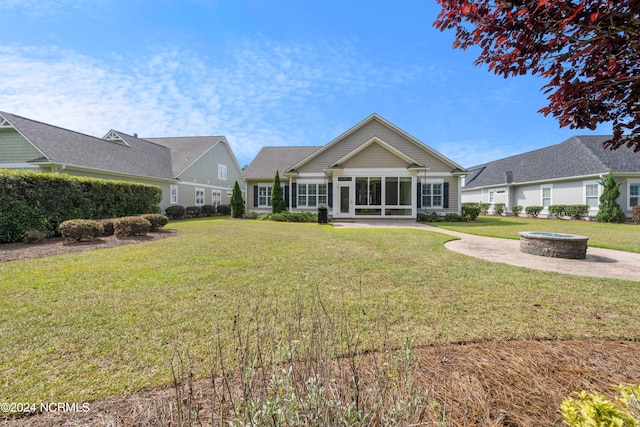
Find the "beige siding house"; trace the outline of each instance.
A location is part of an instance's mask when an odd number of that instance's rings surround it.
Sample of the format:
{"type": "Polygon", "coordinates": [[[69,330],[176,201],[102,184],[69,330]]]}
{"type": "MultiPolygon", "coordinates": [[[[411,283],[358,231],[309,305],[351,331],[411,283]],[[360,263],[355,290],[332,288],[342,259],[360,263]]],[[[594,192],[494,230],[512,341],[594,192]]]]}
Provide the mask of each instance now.
{"type": "Polygon", "coordinates": [[[281,174],[287,208],[292,211],[317,211],[319,207],[326,206],[332,218],[416,218],[418,211],[436,212],[443,214],[450,212],[460,213],[461,178],[467,171],[463,168],[376,114],[373,114],[324,146],[284,147],[264,147],[241,176],[248,183],[247,209],[262,212],[270,211],[270,199],[272,183],[276,170],[281,174]]]}
{"type": "Polygon", "coordinates": [[[28,169],[46,172],[65,173],[71,175],[128,181],[160,186],[163,194],[160,206],[162,210],[169,206],[179,204],[185,206],[212,204],[228,204],[234,183],[239,177],[241,170],[224,136],[171,138],[141,138],[111,129],[102,139],[0,111],[0,168],[11,169],[28,169]]]}

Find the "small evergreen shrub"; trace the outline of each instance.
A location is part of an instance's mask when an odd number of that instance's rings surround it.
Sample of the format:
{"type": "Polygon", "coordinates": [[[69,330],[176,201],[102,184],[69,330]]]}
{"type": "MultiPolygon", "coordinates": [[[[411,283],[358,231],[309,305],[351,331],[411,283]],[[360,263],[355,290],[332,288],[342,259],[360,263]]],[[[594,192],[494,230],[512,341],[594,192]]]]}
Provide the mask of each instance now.
{"type": "Polygon", "coordinates": [[[186,209],[182,206],[178,205],[174,205],[166,208],[166,216],[171,220],[180,219],[184,217],[186,213],[186,209]]]}
{"type": "Polygon", "coordinates": [[[68,220],[61,223],[59,227],[60,234],[65,238],[72,239],[78,241],[90,241],[102,236],[104,229],[103,225],[99,221],[89,220],[78,219],[74,220],[68,220]]]}
{"type": "Polygon", "coordinates": [[[490,207],[490,204],[488,203],[479,203],[479,206],[483,215],[487,215],[490,207]]]}
{"type": "Polygon", "coordinates": [[[617,202],[620,195],[620,189],[621,183],[617,183],[614,178],[612,170],[609,170],[608,175],[600,180],[599,183],[603,188],[601,196],[599,198],[599,210],[596,216],[596,220],[599,222],[618,223],[622,223],[626,221],[626,216],[617,202]]]}
{"type": "Polygon", "coordinates": [[[548,208],[549,215],[555,216],[558,219],[562,219],[565,215],[565,209],[566,205],[550,205],[548,208]]]}
{"type": "Polygon", "coordinates": [[[632,220],[634,224],[640,224],[640,205],[636,205],[638,206],[633,206],[632,211],[632,220]]]}
{"type": "Polygon", "coordinates": [[[444,221],[451,222],[462,222],[467,221],[465,217],[456,213],[447,213],[444,217],[444,221]]]}
{"type": "Polygon", "coordinates": [[[104,232],[103,230],[103,236],[112,236],[114,233],[114,226],[113,219],[102,219],[97,221],[103,225],[104,232]]]}
{"type": "Polygon", "coordinates": [[[279,222],[317,222],[318,218],[317,214],[309,212],[289,212],[286,211],[275,214],[269,214],[261,215],[258,219],[265,220],[269,220],[279,222]]]}
{"type": "Polygon", "coordinates": [[[217,213],[220,215],[226,216],[231,215],[231,210],[232,212],[231,206],[227,205],[219,205],[217,209],[217,213]]]}
{"type": "Polygon", "coordinates": [[[247,211],[243,216],[243,218],[248,219],[259,219],[257,218],[261,215],[258,212],[254,211],[247,211]]]}
{"type": "Polygon", "coordinates": [[[114,219],[114,233],[117,238],[120,238],[134,236],[144,236],[151,230],[151,223],[146,219],[139,216],[133,216],[129,217],[125,217],[114,219]]]}
{"type": "Polygon", "coordinates": [[[581,219],[588,215],[589,209],[589,205],[566,205],[564,211],[566,216],[568,216],[574,219],[581,219]]]}
{"type": "Polygon", "coordinates": [[[541,206],[527,206],[525,209],[526,214],[531,216],[535,218],[537,218],[539,214],[543,209],[543,207],[541,206]]]}
{"type": "Polygon", "coordinates": [[[185,209],[186,216],[191,217],[198,217],[202,215],[202,207],[200,206],[187,206],[185,209]]]}
{"type": "Polygon", "coordinates": [[[462,216],[463,216],[468,220],[473,220],[477,219],[481,212],[481,208],[476,203],[470,204],[463,203],[462,206],[462,216]]]}
{"type": "Polygon", "coordinates": [[[212,216],[216,214],[216,207],[213,205],[203,205],[202,208],[202,215],[206,217],[208,217],[212,216]]]}
{"type": "Polygon", "coordinates": [[[424,222],[441,222],[444,218],[434,212],[418,212],[417,215],[417,221],[424,222]]]}
{"type": "Polygon", "coordinates": [[[144,214],[140,216],[147,220],[151,225],[150,231],[154,232],[163,227],[167,224],[169,220],[167,216],[159,214],[144,214]]]}
{"type": "Polygon", "coordinates": [[[495,215],[501,216],[504,212],[505,208],[505,203],[496,203],[494,204],[494,208],[493,210],[495,215]]]}
{"type": "Polygon", "coordinates": [[[27,229],[24,234],[23,239],[24,242],[29,244],[42,242],[46,239],[47,235],[43,232],[35,229],[27,229]]]}
{"type": "Polygon", "coordinates": [[[518,217],[522,211],[523,209],[523,207],[518,205],[514,205],[516,206],[512,206],[511,210],[513,215],[516,217],[518,217]]]}
{"type": "Polygon", "coordinates": [[[278,171],[277,170],[273,180],[272,189],[271,199],[272,211],[273,214],[277,214],[285,211],[285,204],[283,190],[281,185],[278,171]]]}

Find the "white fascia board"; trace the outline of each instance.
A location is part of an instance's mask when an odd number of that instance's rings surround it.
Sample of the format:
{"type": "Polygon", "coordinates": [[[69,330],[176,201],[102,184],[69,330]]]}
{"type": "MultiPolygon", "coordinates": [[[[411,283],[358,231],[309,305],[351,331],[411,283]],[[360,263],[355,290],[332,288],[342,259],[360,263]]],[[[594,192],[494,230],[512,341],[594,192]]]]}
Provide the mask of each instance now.
{"type": "Polygon", "coordinates": [[[225,187],[214,185],[196,182],[180,181],[176,181],[176,185],[177,184],[185,186],[200,187],[204,187],[214,189],[227,190],[231,190],[234,188],[232,187],[225,187]]]}
{"type": "Polygon", "coordinates": [[[168,178],[162,178],[143,175],[131,174],[119,172],[115,172],[115,171],[97,168],[90,168],[71,164],[55,162],[33,162],[32,164],[40,165],[39,164],[45,165],[58,166],[63,170],[70,169],[82,172],[92,172],[119,177],[133,179],[142,179],[167,183],[175,183],[182,182],[177,180],[168,178]]]}

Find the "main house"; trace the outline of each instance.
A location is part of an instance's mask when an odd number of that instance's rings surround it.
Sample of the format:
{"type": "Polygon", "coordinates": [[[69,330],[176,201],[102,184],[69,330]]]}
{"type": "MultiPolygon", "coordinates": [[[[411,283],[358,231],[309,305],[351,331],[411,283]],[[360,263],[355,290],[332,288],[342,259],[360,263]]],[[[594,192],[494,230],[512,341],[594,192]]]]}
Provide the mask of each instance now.
{"type": "Polygon", "coordinates": [[[505,203],[507,212],[511,212],[511,206],[543,206],[542,217],[547,216],[549,205],[562,205],[581,204],[589,206],[589,217],[593,217],[597,214],[602,187],[598,181],[611,170],[617,182],[621,183],[618,203],[629,217],[632,207],[640,203],[640,155],[623,148],[613,151],[602,148],[602,143],[612,137],[609,136],[575,136],[559,144],[487,163],[469,168],[469,172],[462,189],[462,202],[505,203]]]}
{"type": "Polygon", "coordinates": [[[139,138],[119,131],[111,130],[102,139],[0,111],[0,168],[11,169],[25,169],[107,179],[121,180],[154,185],[162,188],[163,197],[160,206],[163,210],[172,205],[193,206],[228,204],[235,181],[240,179],[241,168],[224,136],[161,138],[139,138]]]}
{"type": "Polygon", "coordinates": [[[281,177],[287,209],[291,211],[317,211],[319,207],[327,207],[329,214],[335,218],[415,218],[420,210],[444,214],[448,212],[460,213],[461,179],[468,171],[376,114],[372,115],[323,146],[273,147],[264,147],[240,176],[247,182],[247,209],[259,212],[269,212],[271,208],[271,195],[273,179],[277,170],[281,177]]]}

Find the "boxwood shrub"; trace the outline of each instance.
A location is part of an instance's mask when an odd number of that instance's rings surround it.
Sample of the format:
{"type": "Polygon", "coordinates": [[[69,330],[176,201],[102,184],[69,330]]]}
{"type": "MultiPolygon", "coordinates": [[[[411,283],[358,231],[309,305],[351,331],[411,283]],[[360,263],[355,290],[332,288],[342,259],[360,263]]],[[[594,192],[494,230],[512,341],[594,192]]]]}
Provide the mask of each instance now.
{"type": "Polygon", "coordinates": [[[640,224],[640,205],[637,205],[632,207],[632,220],[634,224],[640,224]]]}
{"type": "Polygon", "coordinates": [[[495,215],[501,216],[504,212],[505,207],[505,203],[496,203],[495,202],[493,211],[495,215]]]}
{"type": "Polygon", "coordinates": [[[159,214],[144,214],[140,216],[147,220],[151,225],[150,231],[156,231],[161,228],[165,226],[169,220],[167,216],[159,214]]]}
{"type": "Polygon", "coordinates": [[[98,220],[103,226],[104,229],[103,234],[105,236],[112,236],[114,233],[114,219],[108,218],[110,219],[104,219],[98,220]]]}
{"type": "Polygon", "coordinates": [[[213,205],[203,205],[202,208],[202,212],[203,216],[207,217],[212,216],[216,214],[216,207],[213,205]]]}
{"type": "Polygon", "coordinates": [[[543,210],[543,206],[526,206],[525,209],[526,214],[531,216],[535,218],[538,217],[539,213],[543,210]]]}
{"type": "Polygon", "coordinates": [[[565,216],[565,205],[549,205],[548,210],[549,214],[556,217],[556,218],[560,219],[565,216]]]}
{"type": "Polygon", "coordinates": [[[93,240],[103,235],[104,227],[100,222],[92,220],[75,219],[77,220],[68,220],[61,223],[59,227],[60,233],[62,237],[72,239],[78,241],[88,241],[93,240]]]}
{"type": "Polygon", "coordinates": [[[589,205],[565,205],[565,215],[570,217],[574,219],[580,219],[587,216],[589,211],[589,205]]]}
{"type": "Polygon", "coordinates": [[[462,210],[462,216],[469,220],[475,220],[479,216],[481,212],[481,208],[475,203],[464,203],[463,202],[461,212],[462,210]]]}
{"type": "Polygon", "coordinates": [[[231,215],[231,206],[229,205],[219,205],[217,209],[217,213],[220,215],[226,216],[231,215]]]}
{"type": "Polygon", "coordinates": [[[179,205],[174,205],[166,208],[165,212],[167,217],[172,220],[179,219],[183,218],[186,214],[186,210],[183,206],[179,205]]]}
{"type": "Polygon", "coordinates": [[[198,217],[202,215],[202,207],[200,206],[187,206],[185,209],[186,216],[191,217],[198,217]]]}
{"type": "Polygon", "coordinates": [[[120,238],[134,236],[144,236],[151,230],[151,223],[146,219],[139,216],[126,217],[118,218],[114,220],[114,233],[117,238],[120,238]]]}

